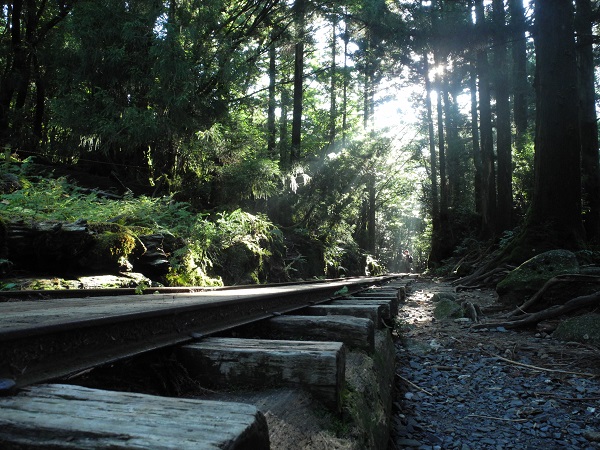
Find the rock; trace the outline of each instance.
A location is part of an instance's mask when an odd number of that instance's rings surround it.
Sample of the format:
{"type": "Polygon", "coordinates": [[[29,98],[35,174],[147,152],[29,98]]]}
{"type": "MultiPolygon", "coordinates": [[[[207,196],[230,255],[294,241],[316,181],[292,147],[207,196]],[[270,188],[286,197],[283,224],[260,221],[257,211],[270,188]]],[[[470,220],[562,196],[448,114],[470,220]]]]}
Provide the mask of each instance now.
{"type": "Polygon", "coordinates": [[[542,288],[545,283],[552,278],[558,275],[565,274],[577,274],[580,272],[578,260],[575,254],[567,250],[553,250],[535,256],[513,270],[497,285],[496,289],[501,303],[513,305],[521,304],[542,288]]]}
{"type": "Polygon", "coordinates": [[[21,189],[22,185],[19,179],[15,174],[9,173],[2,173],[0,176],[0,194],[8,194],[16,191],[21,189]]]}
{"type": "Polygon", "coordinates": [[[0,275],[5,275],[7,274],[12,270],[13,264],[12,262],[6,259],[0,259],[0,275]]]}
{"type": "Polygon", "coordinates": [[[585,437],[588,441],[595,442],[600,442],[600,432],[591,430],[585,430],[583,433],[584,439],[585,437]]]}
{"type": "Polygon", "coordinates": [[[398,439],[400,440],[396,441],[396,445],[400,448],[412,448],[419,447],[423,444],[422,443],[416,440],[412,439],[398,439]]]}
{"type": "Polygon", "coordinates": [[[0,396],[12,395],[15,391],[16,386],[16,382],[12,379],[0,378],[0,396]]]}
{"type": "Polygon", "coordinates": [[[565,341],[583,342],[593,344],[600,344],[600,314],[586,314],[588,315],[579,316],[570,318],[560,323],[552,335],[554,338],[565,341]]]}
{"type": "Polygon", "coordinates": [[[438,301],[436,305],[433,314],[434,318],[438,320],[453,319],[462,317],[463,311],[461,305],[450,299],[445,298],[438,301]]]}
{"type": "Polygon", "coordinates": [[[437,292],[431,297],[431,301],[436,303],[442,300],[443,299],[451,300],[452,301],[456,301],[456,296],[453,294],[449,292],[437,292]]]}
{"type": "Polygon", "coordinates": [[[78,278],[80,284],[79,288],[84,289],[102,289],[125,288],[135,288],[139,286],[151,286],[152,282],[150,279],[139,273],[127,273],[129,274],[115,275],[103,275],[83,276],[78,278]]]}

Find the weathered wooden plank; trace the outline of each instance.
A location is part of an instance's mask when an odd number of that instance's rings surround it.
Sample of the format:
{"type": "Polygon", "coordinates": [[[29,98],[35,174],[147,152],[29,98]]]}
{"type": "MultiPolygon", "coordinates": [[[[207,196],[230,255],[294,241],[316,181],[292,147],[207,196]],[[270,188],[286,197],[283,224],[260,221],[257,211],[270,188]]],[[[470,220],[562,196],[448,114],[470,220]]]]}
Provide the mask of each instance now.
{"type": "Polygon", "coordinates": [[[378,298],[372,298],[362,297],[358,298],[354,297],[348,297],[331,302],[332,305],[341,305],[345,304],[350,305],[383,305],[382,316],[384,320],[389,320],[396,316],[398,312],[397,304],[392,301],[392,299],[378,298]]]}
{"type": "Polygon", "coordinates": [[[309,307],[303,310],[305,314],[321,316],[326,315],[343,315],[366,318],[372,320],[377,328],[382,328],[383,326],[382,318],[383,314],[383,306],[375,304],[373,305],[362,305],[340,304],[333,305],[331,304],[325,304],[323,305],[317,305],[309,307]]]}
{"type": "Polygon", "coordinates": [[[193,449],[212,450],[220,449],[239,450],[251,448],[266,450],[270,448],[266,421],[262,413],[254,406],[248,404],[161,397],[135,393],[106,391],[69,385],[38,385],[27,388],[16,396],[0,398],[0,446],[3,450],[24,449],[161,449],[193,449]]]}
{"type": "Polygon", "coordinates": [[[184,346],[179,350],[180,359],[191,374],[196,376],[203,382],[216,386],[248,386],[252,387],[297,386],[305,388],[326,405],[335,410],[340,409],[340,396],[344,381],[345,365],[345,348],[342,342],[323,342],[227,338],[208,338],[199,342],[184,346]]]}
{"type": "Polygon", "coordinates": [[[369,353],[374,353],[374,324],[370,319],[347,316],[281,316],[268,320],[261,329],[267,337],[276,339],[325,341],[342,342],[349,348],[364,350],[369,353]]]}
{"type": "Polygon", "coordinates": [[[394,317],[398,314],[399,308],[399,304],[404,301],[406,293],[405,288],[401,287],[402,288],[385,290],[383,289],[371,289],[367,291],[354,294],[352,297],[365,298],[374,298],[381,299],[379,298],[391,299],[391,313],[394,317]]]}

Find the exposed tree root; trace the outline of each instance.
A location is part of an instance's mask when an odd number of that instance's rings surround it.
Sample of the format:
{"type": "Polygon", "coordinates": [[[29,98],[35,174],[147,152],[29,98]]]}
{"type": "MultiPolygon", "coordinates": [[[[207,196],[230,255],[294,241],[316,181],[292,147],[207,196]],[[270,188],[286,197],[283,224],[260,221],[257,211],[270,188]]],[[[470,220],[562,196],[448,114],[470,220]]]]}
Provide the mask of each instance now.
{"type": "Polygon", "coordinates": [[[600,291],[593,293],[593,294],[577,297],[568,301],[562,305],[557,305],[535,313],[526,315],[525,317],[507,321],[494,323],[480,324],[473,325],[472,328],[475,329],[495,327],[516,328],[536,324],[540,321],[560,316],[572,311],[588,307],[598,306],[600,303],[600,291]]]}
{"type": "Polygon", "coordinates": [[[482,287],[487,287],[496,285],[498,281],[504,278],[513,267],[504,264],[503,266],[497,267],[488,271],[484,271],[478,270],[471,275],[460,279],[452,283],[457,291],[460,290],[474,289],[482,287]]]}
{"type": "Polygon", "coordinates": [[[554,277],[547,281],[544,286],[527,301],[509,314],[507,317],[513,317],[528,314],[527,310],[541,299],[545,293],[547,291],[552,287],[561,284],[577,282],[594,283],[600,283],[600,276],[573,274],[562,274],[554,277]]]}

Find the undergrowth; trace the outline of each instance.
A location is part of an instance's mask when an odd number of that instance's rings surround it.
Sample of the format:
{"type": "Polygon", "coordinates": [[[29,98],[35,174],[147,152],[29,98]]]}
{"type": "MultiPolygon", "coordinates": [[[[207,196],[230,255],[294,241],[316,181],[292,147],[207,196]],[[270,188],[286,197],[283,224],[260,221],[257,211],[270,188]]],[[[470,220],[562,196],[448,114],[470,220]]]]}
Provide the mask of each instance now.
{"type": "MultiPolygon", "coordinates": [[[[269,248],[278,235],[274,226],[266,217],[247,213],[240,210],[219,213],[211,219],[207,214],[193,212],[190,204],[178,201],[169,196],[155,198],[126,194],[120,200],[108,199],[77,187],[64,178],[51,179],[19,176],[22,188],[10,193],[0,194],[0,217],[1,221],[18,220],[34,222],[49,221],[72,222],[83,219],[97,228],[107,223],[121,225],[137,235],[159,233],[176,236],[181,244],[170,254],[171,271],[166,278],[167,285],[222,285],[221,277],[210,272],[225,250],[237,244],[241,244],[257,257],[260,265],[272,254],[269,248]]],[[[5,164],[0,172],[9,172],[5,164]]]]}
{"type": "MultiPolygon", "coordinates": [[[[68,222],[85,221],[95,234],[124,232],[136,239],[142,235],[161,234],[165,237],[165,250],[169,259],[170,271],[161,282],[173,286],[216,286],[224,284],[261,283],[270,281],[270,277],[277,281],[286,281],[327,275],[335,277],[368,273],[375,276],[385,271],[379,261],[361,252],[348,229],[338,226],[315,233],[306,230],[308,239],[290,239],[290,235],[301,236],[300,230],[289,230],[286,235],[265,215],[246,212],[240,209],[208,213],[198,212],[191,203],[176,200],[174,196],[151,197],[134,195],[130,192],[117,199],[107,197],[106,193],[81,188],[62,177],[56,178],[36,176],[30,168],[31,160],[15,161],[10,154],[0,154],[0,181],[8,177],[11,181],[18,180],[18,188],[0,192],[0,236],[3,224],[11,221],[38,222],[68,222]]],[[[114,255],[116,251],[110,244],[113,240],[107,239],[107,251],[114,255]]],[[[122,251],[125,258],[133,249],[129,248],[122,251]]]]}

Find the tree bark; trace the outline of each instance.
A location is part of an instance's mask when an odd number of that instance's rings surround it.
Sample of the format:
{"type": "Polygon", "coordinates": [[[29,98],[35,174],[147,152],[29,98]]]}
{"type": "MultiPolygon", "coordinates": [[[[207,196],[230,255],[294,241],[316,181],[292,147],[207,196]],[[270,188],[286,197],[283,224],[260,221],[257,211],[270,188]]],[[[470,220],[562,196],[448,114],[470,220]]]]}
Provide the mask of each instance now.
{"type": "Polygon", "coordinates": [[[528,101],[527,60],[525,31],[526,27],[525,17],[525,13],[522,0],[509,0],[510,24],[513,31],[513,38],[511,51],[513,67],[512,71],[513,83],[513,102],[514,120],[516,133],[515,140],[515,145],[517,153],[522,153],[525,147],[528,124],[528,116],[527,111],[528,105],[528,101]]]}
{"type": "Polygon", "coordinates": [[[271,32],[272,40],[269,49],[269,65],[268,74],[269,78],[268,95],[267,127],[267,153],[271,158],[275,159],[276,153],[276,133],[275,114],[276,100],[275,96],[276,92],[276,47],[275,32],[271,32]]]}
{"type": "Polygon", "coordinates": [[[536,87],[536,129],[534,171],[535,177],[533,198],[525,231],[533,237],[567,249],[577,249],[581,247],[584,234],[581,216],[581,162],[579,124],[576,53],[573,23],[573,4],[562,0],[546,0],[535,4],[536,87]]]}
{"type": "Polygon", "coordinates": [[[291,161],[292,165],[300,159],[301,145],[303,104],[304,52],[305,14],[305,0],[296,0],[294,7],[297,34],[295,48],[294,81],[293,108],[292,126],[291,161]]]}
{"type": "Polygon", "coordinates": [[[504,4],[503,0],[493,0],[494,44],[494,58],[495,74],[494,81],[496,97],[497,162],[497,232],[512,229],[513,221],[512,159],[510,107],[507,62],[507,41],[504,4]]]}
{"type": "Polygon", "coordinates": [[[446,146],[444,126],[443,97],[443,88],[442,78],[439,72],[439,66],[444,65],[445,61],[437,52],[434,56],[435,63],[438,67],[438,72],[435,78],[435,83],[437,90],[437,126],[438,138],[439,160],[440,186],[440,215],[443,221],[448,214],[448,197],[446,169],[446,146]]]}
{"type": "Polygon", "coordinates": [[[331,64],[330,85],[330,105],[329,128],[328,146],[324,146],[325,150],[322,155],[322,160],[324,160],[328,149],[332,148],[335,142],[337,129],[336,127],[337,119],[337,102],[336,89],[337,85],[336,81],[337,71],[337,48],[336,41],[337,37],[336,30],[338,21],[337,16],[334,16],[332,20],[331,64]]]}
{"type": "Polygon", "coordinates": [[[600,166],[598,154],[598,131],[596,109],[595,80],[595,71],[593,50],[592,5],[590,0],[577,0],[575,22],[577,41],[578,70],[580,93],[580,129],[581,143],[583,200],[585,209],[584,222],[586,236],[590,241],[600,236],[600,166]]]}
{"type": "Polygon", "coordinates": [[[432,91],[431,82],[429,76],[429,64],[428,59],[429,55],[426,51],[423,56],[424,64],[424,73],[426,93],[426,99],[425,97],[429,140],[430,177],[431,187],[431,205],[432,231],[431,248],[428,263],[430,268],[439,264],[442,260],[442,241],[440,236],[441,232],[440,227],[440,212],[438,188],[438,170],[437,157],[435,143],[435,135],[432,111],[431,95],[432,91]]]}
{"type": "Polygon", "coordinates": [[[482,209],[482,165],[479,132],[478,102],[477,99],[477,73],[474,64],[471,65],[469,81],[470,85],[471,103],[471,121],[472,155],[474,170],[474,183],[475,211],[481,215],[482,209]]]}
{"type": "MultiPolygon", "coordinates": [[[[477,65],[479,77],[480,128],[481,144],[482,174],[481,204],[482,222],[482,237],[490,237],[496,234],[496,186],[493,135],[492,124],[489,64],[486,49],[478,50],[477,59],[477,65]]],[[[483,0],[475,0],[476,16],[478,26],[483,26],[485,19],[483,0]]]]}

